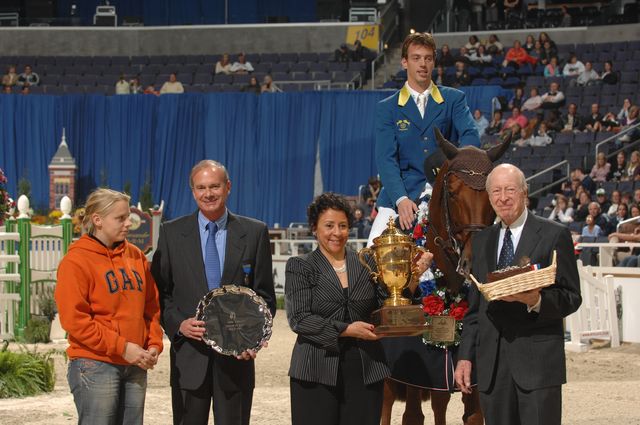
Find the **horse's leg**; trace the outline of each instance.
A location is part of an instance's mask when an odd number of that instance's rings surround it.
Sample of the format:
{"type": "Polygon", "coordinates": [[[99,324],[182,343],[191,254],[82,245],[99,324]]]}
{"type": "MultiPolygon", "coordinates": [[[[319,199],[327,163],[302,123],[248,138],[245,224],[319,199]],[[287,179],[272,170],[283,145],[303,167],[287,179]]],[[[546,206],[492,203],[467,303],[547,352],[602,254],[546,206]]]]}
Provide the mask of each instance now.
{"type": "Polygon", "coordinates": [[[424,416],[422,410],[422,391],[427,391],[415,386],[407,385],[406,396],[406,405],[402,420],[402,425],[424,425],[424,416]]]}
{"type": "Polygon", "coordinates": [[[396,396],[395,386],[391,380],[385,378],[384,383],[383,402],[382,407],[381,420],[380,425],[391,425],[391,417],[392,409],[396,396]]]}
{"type": "Polygon", "coordinates": [[[434,425],[446,425],[446,415],[447,407],[451,397],[451,393],[444,391],[431,391],[431,405],[434,415],[434,425]]]}
{"type": "Polygon", "coordinates": [[[464,407],[463,421],[464,425],[483,425],[484,421],[479,399],[479,392],[476,387],[472,387],[472,394],[462,394],[462,399],[464,407]]]}

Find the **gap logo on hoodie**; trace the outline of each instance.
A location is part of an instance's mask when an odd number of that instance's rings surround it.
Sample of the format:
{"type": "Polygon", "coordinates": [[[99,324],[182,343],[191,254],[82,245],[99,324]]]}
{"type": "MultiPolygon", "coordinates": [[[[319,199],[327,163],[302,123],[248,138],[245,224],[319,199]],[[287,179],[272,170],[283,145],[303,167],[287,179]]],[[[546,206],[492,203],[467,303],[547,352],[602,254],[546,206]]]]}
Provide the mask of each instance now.
{"type": "Polygon", "coordinates": [[[140,275],[134,270],[130,271],[134,274],[135,283],[127,273],[126,268],[120,268],[117,272],[110,270],[106,272],[105,279],[110,293],[113,294],[119,291],[136,290],[142,292],[143,288],[143,281],[140,275]]]}

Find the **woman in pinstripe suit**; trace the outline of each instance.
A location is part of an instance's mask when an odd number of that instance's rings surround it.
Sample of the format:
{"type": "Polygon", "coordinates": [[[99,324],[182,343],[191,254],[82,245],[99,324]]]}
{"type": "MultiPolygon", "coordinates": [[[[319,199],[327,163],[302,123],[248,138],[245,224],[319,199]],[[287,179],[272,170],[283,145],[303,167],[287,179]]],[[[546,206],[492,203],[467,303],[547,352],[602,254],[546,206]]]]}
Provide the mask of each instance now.
{"type": "MultiPolygon", "coordinates": [[[[380,286],[372,283],[368,271],[359,263],[356,252],[346,247],[350,227],[353,221],[350,205],[344,197],[331,193],[325,193],[316,198],[308,208],[308,220],[320,247],[311,253],[292,258],[287,262],[285,291],[287,316],[291,328],[298,336],[293,350],[289,372],[290,380],[292,425],[315,425],[379,424],[383,390],[383,379],[389,375],[382,348],[371,324],[367,322],[371,312],[380,307],[387,294],[380,286]]],[[[429,254],[420,258],[418,266],[423,273],[431,259],[429,254]]],[[[371,259],[371,267],[376,268],[371,259]]]]}

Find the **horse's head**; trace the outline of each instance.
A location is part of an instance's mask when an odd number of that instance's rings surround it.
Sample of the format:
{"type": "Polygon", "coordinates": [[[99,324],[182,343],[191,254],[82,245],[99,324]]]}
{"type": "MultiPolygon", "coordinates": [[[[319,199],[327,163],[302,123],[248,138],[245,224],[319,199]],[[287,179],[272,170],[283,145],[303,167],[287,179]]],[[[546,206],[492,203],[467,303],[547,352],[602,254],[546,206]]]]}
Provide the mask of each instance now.
{"type": "MultiPolygon", "coordinates": [[[[511,140],[506,140],[487,151],[470,146],[461,148],[457,147],[443,137],[436,127],[435,132],[438,144],[447,159],[438,174],[433,190],[430,207],[430,221],[439,239],[436,243],[449,252],[447,261],[451,263],[453,259],[451,251],[456,253],[455,273],[468,277],[471,266],[471,239],[474,233],[481,230],[491,224],[496,216],[491,206],[485,187],[487,176],[493,167],[493,162],[505,153],[511,140]]],[[[442,260],[436,259],[436,263],[442,268],[442,260]]]]}

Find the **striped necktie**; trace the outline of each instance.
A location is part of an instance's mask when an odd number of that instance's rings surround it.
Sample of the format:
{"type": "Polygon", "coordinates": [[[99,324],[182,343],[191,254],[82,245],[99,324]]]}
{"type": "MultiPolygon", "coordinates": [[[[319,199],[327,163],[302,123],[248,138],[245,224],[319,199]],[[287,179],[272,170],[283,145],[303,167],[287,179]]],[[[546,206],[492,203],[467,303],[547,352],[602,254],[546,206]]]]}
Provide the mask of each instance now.
{"type": "Polygon", "coordinates": [[[422,93],[418,95],[417,100],[417,105],[422,118],[424,118],[426,101],[426,96],[422,93]]]}
{"type": "Polygon", "coordinates": [[[216,222],[208,222],[207,227],[209,232],[205,250],[205,271],[209,290],[211,290],[220,287],[221,279],[221,272],[220,261],[215,239],[218,228],[216,222]]]}

